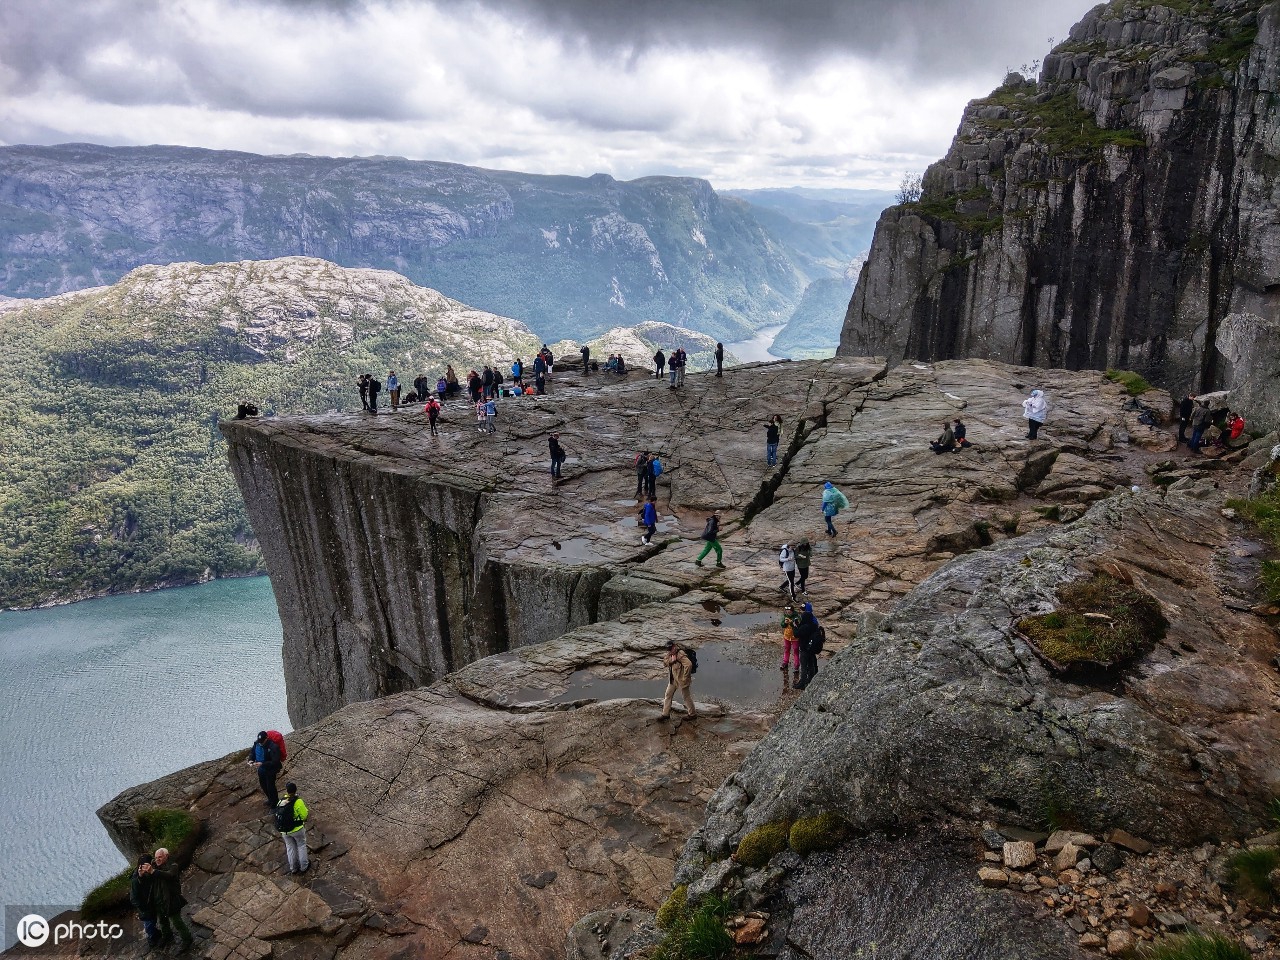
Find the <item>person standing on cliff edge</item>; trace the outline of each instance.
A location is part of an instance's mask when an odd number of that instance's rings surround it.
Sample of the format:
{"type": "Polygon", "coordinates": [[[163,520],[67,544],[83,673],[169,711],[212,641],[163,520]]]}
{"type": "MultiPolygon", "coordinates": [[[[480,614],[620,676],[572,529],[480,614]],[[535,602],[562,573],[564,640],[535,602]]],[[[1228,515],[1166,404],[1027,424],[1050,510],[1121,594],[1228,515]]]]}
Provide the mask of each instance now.
{"type": "Polygon", "coordinates": [[[261,788],[264,794],[267,807],[274,808],[279,801],[276,780],[281,769],[281,758],[278,746],[271,740],[266,731],[260,731],[250,752],[248,762],[255,767],[261,788]]]}
{"type": "Polygon", "coordinates": [[[305,803],[297,794],[297,785],[290,781],[286,786],[286,796],[276,807],[273,812],[276,828],[281,834],[286,850],[288,868],[291,875],[305,873],[309,868],[309,857],[306,834],[306,825],[309,815],[309,811],[305,803]]]}
{"type": "Polygon", "coordinates": [[[367,374],[368,380],[369,412],[373,414],[377,414],[377,396],[383,385],[370,374],[367,374]]]}
{"type": "Polygon", "coordinates": [[[362,405],[362,410],[369,411],[369,382],[370,378],[369,374],[364,374],[359,377],[357,383],[362,405]]]}
{"type": "Polygon", "coordinates": [[[393,410],[397,409],[399,405],[401,389],[398,378],[394,370],[390,370],[386,382],[386,387],[389,392],[391,406],[393,410]]]}
{"type": "Polygon", "coordinates": [[[584,344],[581,348],[580,353],[582,358],[583,370],[583,375],[586,376],[589,371],[590,350],[588,346],[584,344]]]}
{"type": "Polygon", "coordinates": [[[715,377],[722,377],[722,373],[724,353],[724,348],[723,343],[717,342],[714,353],[717,371],[715,377]]]}
{"type": "Polygon", "coordinates": [[[186,953],[193,945],[193,937],[182,916],[182,908],[188,903],[181,893],[180,868],[178,864],[171,862],[169,851],[162,847],[154,852],[154,874],[155,878],[154,895],[155,912],[159,933],[158,944],[163,945],[171,941],[176,931],[181,942],[176,954],[186,953]]]}

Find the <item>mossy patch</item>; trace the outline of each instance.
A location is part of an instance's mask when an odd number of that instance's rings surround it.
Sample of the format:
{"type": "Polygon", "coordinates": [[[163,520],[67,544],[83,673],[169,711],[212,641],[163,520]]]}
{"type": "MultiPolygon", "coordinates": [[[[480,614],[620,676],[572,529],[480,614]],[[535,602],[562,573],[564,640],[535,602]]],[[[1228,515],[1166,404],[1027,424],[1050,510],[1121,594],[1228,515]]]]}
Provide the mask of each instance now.
{"type": "MultiPolygon", "coordinates": [[[[1270,491],[1250,499],[1235,499],[1228,501],[1228,505],[1237,511],[1240,515],[1253,522],[1273,547],[1280,549],[1280,485],[1275,485],[1270,491]]],[[[1280,561],[1269,560],[1262,562],[1261,579],[1265,594],[1269,602],[1280,603],[1280,561]]]]}
{"type": "Polygon", "coordinates": [[[1256,906],[1265,909],[1270,908],[1280,894],[1270,879],[1270,874],[1280,866],[1280,851],[1272,847],[1241,851],[1231,859],[1228,866],[1230,882],[1233,888],[1240,896],[1256,906]]]}
{"type": "Polygon", "coordinates": [[[1131,371],[1110,369],[1105,373],[1107,380],[1123,385],[1130,396],[1139,396],[1151,390],[1152,386],[1141,374],[1131,371]]]}
{"type": "Polygon", "coordinates": [[[1154,598],[1105,574],[1095,574],[1090,578],[1065,585],[1058,592],[1059,607],[1051,613],[1021,619],[1016,626],[1051,664],[1063,669],[1090,665],[1114,666],[1129,662],[1143,653],[1164,636],[1168,623],[1154,598]]]}
{"type": "Polygon", "coordinates": [[[798,854],[806,855],[812,852],[829,849],[837,845],[847,836],[848,828],[846,822],[838,814],[828,811],[812,817],[799,818],[792,826],[789,832],[788,842],[791,849],[798,854]]]}
{"type": "Polygon", "coordinates": [[[663,930],[669,930],[677,923],[686,911],[687,903],[687,884],[678,884],[656,912],[656,924],[663,930]]]}
{"type": "Polygon", "coordinates": [[[757,869],[766,865],[773,857],[787,848],[792,821],[788,820],[781,820],[765,824],[749,832],[740,842],[735,855],[736,860],[746,866],[757,869]]]}
{"type": "Polygon", "coordinates": [[[1192,934],[1167,938],[1144,948],[1136,955],[1142,960],[1249,960],[1251,955],[1247,948],[1236,942],[1216,934],[1212,935],[1192,934]]]}
{"type": "MultiPolygon", "coordinates": [[[[168,849],[174,861],[184,866],[188,863],[203,833],[201,823],[188,812],[170,808],[151,808],[136,812],[135,819],[150,847],[156,849],[163,847],[168,849]]],[[[81,903],[80,911],[85,919],[90,920],[115,913],[127,907],[129,890],[133,867],[128,867],[90,891],[81,903]]]]}

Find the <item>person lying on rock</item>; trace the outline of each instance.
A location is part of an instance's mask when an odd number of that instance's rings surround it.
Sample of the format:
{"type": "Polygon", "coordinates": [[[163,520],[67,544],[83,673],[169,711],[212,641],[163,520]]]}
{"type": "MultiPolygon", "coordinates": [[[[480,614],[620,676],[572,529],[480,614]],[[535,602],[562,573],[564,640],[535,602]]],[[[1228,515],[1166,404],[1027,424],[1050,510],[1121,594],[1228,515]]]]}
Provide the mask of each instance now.
{"type": "Polygon", "coordinates": [[[953,452],[956,447],[954,433],[950,424],[944,421],[942,433],[938,438],[930,444],[932,450],[935,454],[948,453],[953,452]]]}

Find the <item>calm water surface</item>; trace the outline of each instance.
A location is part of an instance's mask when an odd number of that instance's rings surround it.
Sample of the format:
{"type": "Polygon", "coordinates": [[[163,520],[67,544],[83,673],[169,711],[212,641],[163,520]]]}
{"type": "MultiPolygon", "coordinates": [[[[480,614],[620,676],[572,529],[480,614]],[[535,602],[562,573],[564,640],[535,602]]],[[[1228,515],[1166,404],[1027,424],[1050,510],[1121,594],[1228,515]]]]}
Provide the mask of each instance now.
{"type": "Polygon", "coordinates": [[[288,730],[281,656],[282,631],[269,581],[264,577],[92,600],[40,611],[0,613],[0,904],[77,904],[85,892],[126,865],[93,812],[122,790],[250,744],[258,729],[288,730]]]}
{"type": "Polygon", "coordinates": [[[785,324],[779,324],[761,328],[752,339],[725,344],[726,351],[731,353],[744,363],[759,362],[770,362],[781,359],[769,353],[769,349],[785,324]]]}

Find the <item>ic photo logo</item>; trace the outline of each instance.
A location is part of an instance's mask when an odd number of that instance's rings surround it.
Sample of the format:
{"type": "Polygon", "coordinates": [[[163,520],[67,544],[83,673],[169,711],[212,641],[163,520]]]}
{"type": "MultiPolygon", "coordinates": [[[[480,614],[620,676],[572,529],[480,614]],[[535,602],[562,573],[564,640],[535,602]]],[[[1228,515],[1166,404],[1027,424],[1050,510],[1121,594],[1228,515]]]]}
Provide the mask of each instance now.
{"type": "Polygon", "coordinates": [[[5,948],[19,944],[28,948],[39,948],[48,945],[55,947],[74,942],[119,940],[125,936],[125,930],[120,924],[103,921],[91,923],[68,918],[72,908],[68,906],[29,905],[25,906],[5,906],[5,948]]]}

